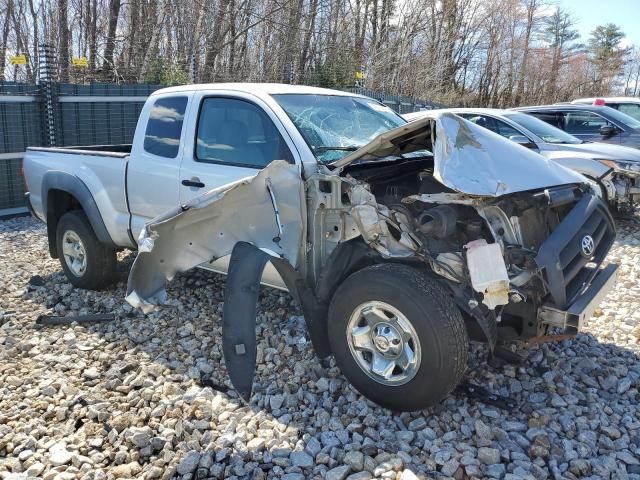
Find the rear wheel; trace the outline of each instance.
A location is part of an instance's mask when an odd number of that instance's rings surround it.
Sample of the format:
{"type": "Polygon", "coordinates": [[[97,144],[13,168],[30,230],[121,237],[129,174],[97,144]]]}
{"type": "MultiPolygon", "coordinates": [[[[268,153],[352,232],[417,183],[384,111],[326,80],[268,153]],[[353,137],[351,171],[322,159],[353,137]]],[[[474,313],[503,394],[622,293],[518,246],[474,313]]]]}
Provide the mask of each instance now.
{"type": "Polygon", "coordinates": [[[396,264],[384,264],[366,268],[353,274],[339,286],[331,302],[329,313],[329,337],[336,361],[343,373],[362,394],[384,407],[401,411],[412,411],[424,409],[441,401],[454,389],[461,380],[466,368],[468,340],[462,315],[443,288],[423,272],[408,266],[396,264]]]}
{"type": "Polygon", "coordinates": [[[103,288],[113,283],[116,277],[117,260],[115,251],[101,243],[96,236],[85,214],[80,211],[72,211],[64,214],[60,219],[57,226],[56,244],[59,259],[64,272],[70,282],[76,287],[95,290],[103,288]]]}

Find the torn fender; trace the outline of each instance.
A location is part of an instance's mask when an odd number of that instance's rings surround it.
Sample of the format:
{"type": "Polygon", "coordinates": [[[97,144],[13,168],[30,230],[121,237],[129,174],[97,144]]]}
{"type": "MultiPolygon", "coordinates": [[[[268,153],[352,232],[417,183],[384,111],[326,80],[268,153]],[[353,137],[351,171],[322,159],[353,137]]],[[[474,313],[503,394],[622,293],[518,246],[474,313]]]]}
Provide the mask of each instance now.
{"type": "Polygon", "coordinates": [[[303,207],[304,192],[298,166],[277,159],[252,177],[248,177],[212,190],[186,204],[158,217],[147,224],[139,236],[140,249],[129,275],[126,300],[133,306],[148,312],[166,301],[165,283],[174,277],[176,273],[188,270],[198,265],[229,255],[238,242],[247,242],[297,269],[303,242],[303,230],[306,223],[306,211],[303,207]]]}

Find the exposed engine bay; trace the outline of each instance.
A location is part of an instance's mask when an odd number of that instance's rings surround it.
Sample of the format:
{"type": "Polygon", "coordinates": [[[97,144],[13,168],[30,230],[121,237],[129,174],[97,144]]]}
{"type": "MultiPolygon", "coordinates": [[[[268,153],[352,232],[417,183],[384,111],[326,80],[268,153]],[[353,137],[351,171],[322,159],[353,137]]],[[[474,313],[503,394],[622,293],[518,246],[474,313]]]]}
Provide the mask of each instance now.
{"type": "Polygon", "coordinates": [[[479,321],[487,340],[493,347],[498,339],[497,326],[506,341],[529,338],[544,335],[551,325],[537,320],[538,309],[549,296],[542,269],[536,262],[540,247],[581,198],[592,195],[587,185],[571,185],[530,192],[520,192],[495,198],[478,197],[459,193],[445,187],[433,178],[433,158],[426,157],[388,165],[372,164],[357,165],[346,169],[340,177],[319,178],[317,183],[308,182],[307,186],[317,206],[315,228],[323,233],[313,237],[317,240],[314,258],[316,278],[322,278],[322,271],[338,244],[359,236],[386,261],[391,259],[424,264],[450,289],[461,309],[479,321]],[[341,193],[335,196],[334,189],[341,193]]]}
{"type": "Polygon", "coordinates": [[[640,167],[633,165],[637,170],[633,171],[630,169],[624,172],[614,172],[602,180],[603,188],[608,199],[612,200],[618,213],[625,215],[633,215],[640,202],[640,167]]]}

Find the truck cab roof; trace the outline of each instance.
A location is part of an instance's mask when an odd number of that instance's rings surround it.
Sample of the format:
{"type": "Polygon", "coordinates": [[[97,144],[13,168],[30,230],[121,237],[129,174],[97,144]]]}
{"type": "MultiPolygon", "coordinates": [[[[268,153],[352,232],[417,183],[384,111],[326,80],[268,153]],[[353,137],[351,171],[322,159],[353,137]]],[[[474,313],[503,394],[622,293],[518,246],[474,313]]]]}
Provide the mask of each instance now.
{"type": "Polygon", "coordinates": [[[246,93],[261,97],[279,94],[296,94],[319,95],[346,96],[366,98],[362,95],[349,92],[323,88],[298,85],[271,83],[263,83],[236,82],[232,83],[213,83],[177,86],[160,89],[154,92],[151,96],[180,93],[209,91],[232,91],[246,93]]]}

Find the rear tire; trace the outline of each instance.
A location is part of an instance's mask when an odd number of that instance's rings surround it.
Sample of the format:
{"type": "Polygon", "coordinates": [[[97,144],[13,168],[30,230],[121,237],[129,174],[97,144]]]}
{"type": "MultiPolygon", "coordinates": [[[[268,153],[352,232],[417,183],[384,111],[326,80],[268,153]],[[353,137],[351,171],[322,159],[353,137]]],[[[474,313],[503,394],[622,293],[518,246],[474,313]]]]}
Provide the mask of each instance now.
{"type": "Polygon", "coordinates": [[[381,406],[398,411],[412,411],[421,410],[439,403],[460,383],[466,369],[468,349],[468,339],[462,315],[451,298],[441,286],[420,270],[400,264],[382,264],[365,268],[351,275],[338,288],[332,299],[329,310],[329,337],[333,353],[340,369],[359,392],[381,406]]]}
{"type": "Polygon", "coordinates": [[[116,277],[117,260],[115,251],[101,243],[96,236],[84,212],[78,211],[72,211],[64,214],[60,219],[57,226],[56,245],[58,255],[63,271],[72,285],[79,288],[93,290],[99,290],[113,283],[116,277]]]}

